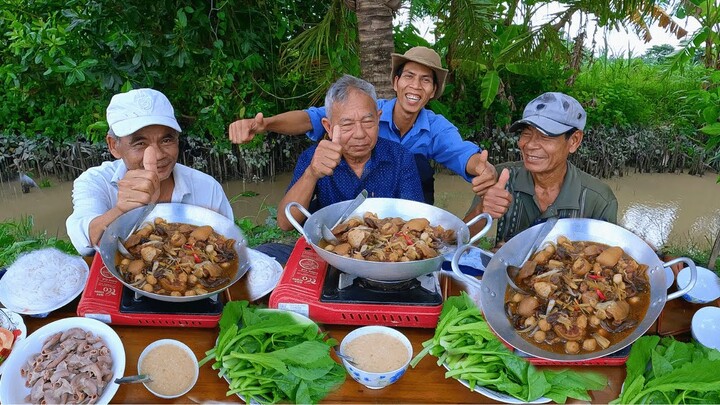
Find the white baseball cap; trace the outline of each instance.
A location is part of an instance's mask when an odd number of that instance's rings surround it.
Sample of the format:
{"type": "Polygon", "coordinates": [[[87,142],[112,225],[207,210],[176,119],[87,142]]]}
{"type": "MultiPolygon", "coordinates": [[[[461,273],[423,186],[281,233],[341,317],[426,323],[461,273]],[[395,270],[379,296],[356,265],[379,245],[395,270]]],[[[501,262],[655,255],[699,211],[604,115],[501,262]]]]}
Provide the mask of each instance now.
{"type": "Polygon", "coordinates": [[[583,130],[586,123],[586,112],[578,101],[574,98],[565,94],[556,92],[549,92],[541,95],[533,100],[525,107],[522,119],[512,124],[509,130],[512,132],[522,129],[525,125],[531,125],[539,130],[549,136],[558,136],[568,132],[572,129],[583,130]]]}
{"type": "Polygon", "coordinates": [[[142,128],[152,125],[163,125],[182,132],[174,114],[174,110],[168,98],[162,93],[154,89],[144,88],[114,95],[106,111],[107,122],[112,132],[119,137],[130,135],[142,128]]]}

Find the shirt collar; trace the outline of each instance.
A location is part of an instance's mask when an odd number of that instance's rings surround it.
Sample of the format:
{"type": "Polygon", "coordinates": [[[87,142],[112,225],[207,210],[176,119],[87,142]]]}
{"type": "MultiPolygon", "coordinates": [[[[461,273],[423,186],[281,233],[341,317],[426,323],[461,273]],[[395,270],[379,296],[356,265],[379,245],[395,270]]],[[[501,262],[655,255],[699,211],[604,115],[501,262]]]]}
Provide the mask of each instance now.
{"type": "MultiPolygon", "coordinates": [[[[578,170],[573,164],[567,161],[567,169],[559,195],[552,205],[557,209],[580,209],[579,202],[581,188],[577,186],[580,182],[578,170]]],[[[525,170],[524,166],[518,172],[513,184],[514,190],[535,196],[534,182],[530,172],[525,170]]]]}
{"type": "Polygon", "coordinates": [[[111,178],[111,184],[117,188],[117,185],[120,180],[124,177],[127,172],[127,168],[123,161],[119,158],[119,163],[116,168],[111,178]]]}
{"type": "MultiPolygon", "coordinates": [[[[381,122],[385,122],[396,135],[400,136],[399,131],[393,120],[393,111],[398,99],[394,98],[383,104],[381,109],[382,111],[380,119],[381,122]]],[[[430,127],[427,108],[420,109],[420,111],[413,126],[405,135],[415,132],[429,131],[430,127]]]]}

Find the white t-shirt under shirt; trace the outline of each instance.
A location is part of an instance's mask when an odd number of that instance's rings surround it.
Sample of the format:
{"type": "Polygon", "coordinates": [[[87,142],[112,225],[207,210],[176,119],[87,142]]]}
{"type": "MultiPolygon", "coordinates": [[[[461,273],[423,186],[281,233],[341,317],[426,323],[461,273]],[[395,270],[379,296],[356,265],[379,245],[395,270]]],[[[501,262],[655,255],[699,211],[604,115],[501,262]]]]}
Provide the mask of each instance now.
{"type": "MultiPolygon", "coordinates": [[[[128,170],[123,161],[120,159],[112,162],[105,162],[98,166],[88,169],[74,181],[72,197],[73,203],[73,212],[68,218],[66,222],[67,233],[72,243],[81,255],[92,255],[94,251],[89,240],[89,226],[92,220],[108,211],[116,205],[118,193],[118,181],[122,179],[128,170]]],[[[204,207],[213,210],[230,219],[234,219],[232,208],[220,184],[212,177],[204,173],[180,164],[176,164],[173,170],[175,184],[171,201],[204,207]]]]}

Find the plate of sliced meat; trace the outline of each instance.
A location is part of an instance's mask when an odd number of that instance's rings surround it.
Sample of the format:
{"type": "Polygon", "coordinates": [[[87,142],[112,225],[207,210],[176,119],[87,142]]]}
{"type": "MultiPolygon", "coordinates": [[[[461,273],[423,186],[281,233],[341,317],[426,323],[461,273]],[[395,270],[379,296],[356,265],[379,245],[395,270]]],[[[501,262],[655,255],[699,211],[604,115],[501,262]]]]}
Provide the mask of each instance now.
{"type": "Polygon", "coordinates": [[[122,342],[116,332],[106,324],[92,319],[75,317],[58,320],[42,327],[17,344],[5,363],[4,372],[0,381],[0,402],[17,404],[24,403],[91,403],[108,404],[116,392],[119,386],[113,381],[124,374],[125,364],[125,354],[122,342]]]}

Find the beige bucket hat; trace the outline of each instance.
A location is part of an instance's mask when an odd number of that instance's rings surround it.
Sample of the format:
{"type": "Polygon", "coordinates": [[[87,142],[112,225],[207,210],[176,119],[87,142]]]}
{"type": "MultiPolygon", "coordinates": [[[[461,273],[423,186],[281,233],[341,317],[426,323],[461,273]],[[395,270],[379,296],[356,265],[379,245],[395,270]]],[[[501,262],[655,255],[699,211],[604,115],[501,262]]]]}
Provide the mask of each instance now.
{"type": "Polygon", "coordinates": [[[423,46],[417,46],[410,49],[403,54],[393,53],[391,55],[392,61],[391,82],[394,82],[395,73],[399,66],[407,62],[414,62],[429,67],[435,72],[437,81],[437,87],[433,99],[438,99],[443,93],[448,70],[443,68],[440,57],[434,50],[423,46]]]}

